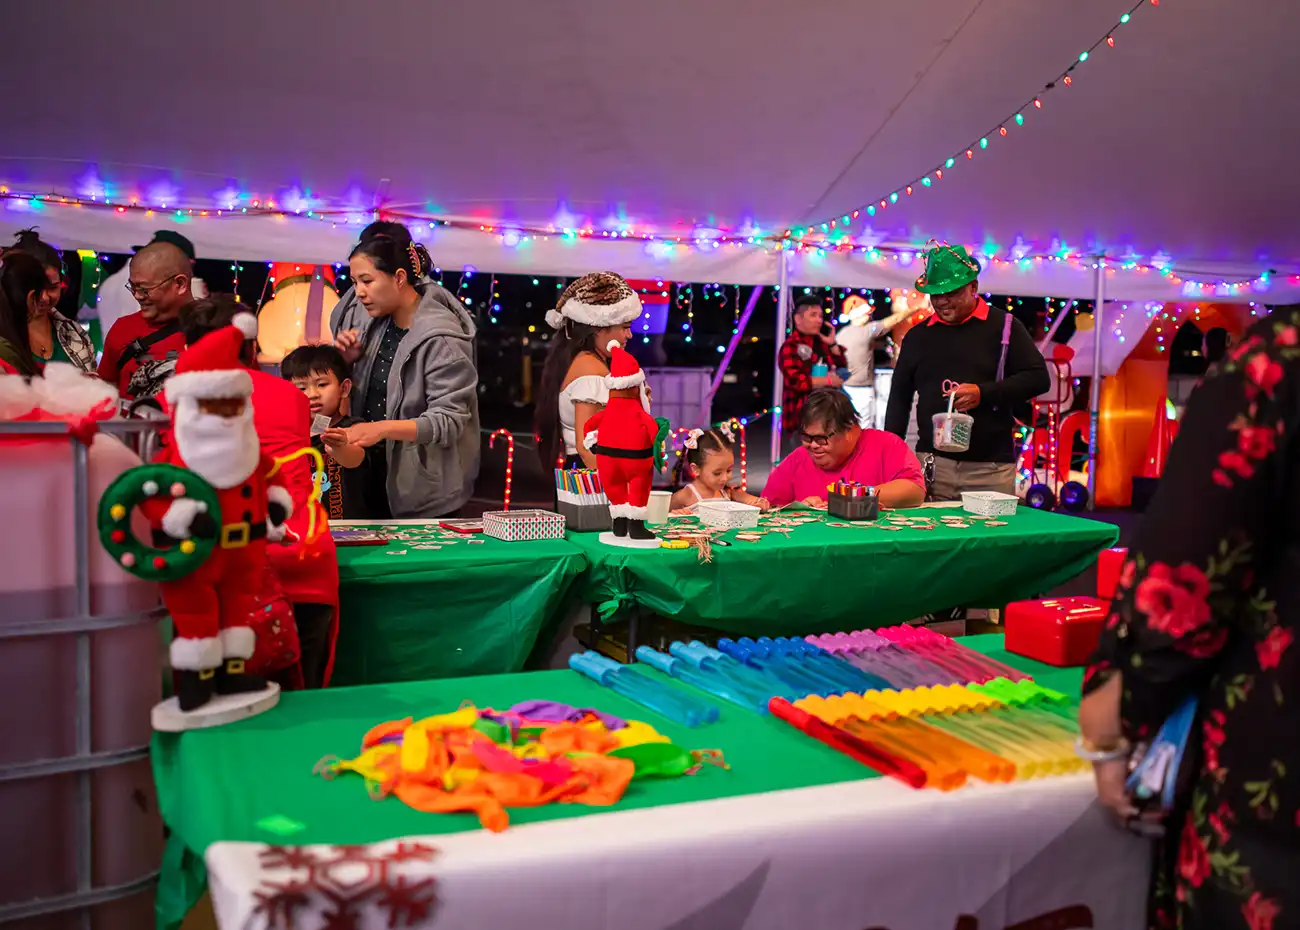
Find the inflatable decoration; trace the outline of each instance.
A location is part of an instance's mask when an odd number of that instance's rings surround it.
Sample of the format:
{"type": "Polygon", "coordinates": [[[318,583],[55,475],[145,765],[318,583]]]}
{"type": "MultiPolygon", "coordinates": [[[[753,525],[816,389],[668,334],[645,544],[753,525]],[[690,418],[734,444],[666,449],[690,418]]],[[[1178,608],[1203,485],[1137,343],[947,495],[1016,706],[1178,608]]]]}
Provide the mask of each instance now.
{"type": "Polygon", "coordinates": [[[332,342],[329,327],[329,317],[339,298],[335,288],[335,274],[332,266],[289,263],[277,263],[272,268],[273,296],[261,306],[258,315],[259,362],[271,364],[277,363],[296,347],[332,342]]]}

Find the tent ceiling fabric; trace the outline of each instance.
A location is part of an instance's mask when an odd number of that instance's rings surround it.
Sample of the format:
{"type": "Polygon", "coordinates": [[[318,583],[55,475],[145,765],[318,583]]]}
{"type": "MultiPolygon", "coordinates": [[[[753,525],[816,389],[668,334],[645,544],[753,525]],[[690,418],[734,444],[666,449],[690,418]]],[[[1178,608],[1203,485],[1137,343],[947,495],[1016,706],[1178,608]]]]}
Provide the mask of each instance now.
{"type": "MultiPolygon", "coordinates": [[[[11,35],[57,36],[57,41],[15,43],[0,67],[33,83],[0,99],[0,181],[17,188],[75,193],[96,177],[116,193],[209,207],[224,189],[277,198],[294,187],[340,204],[545,226],[564,208],[575,225],[617,219],[662,231],[757,226],[769,232],[838,216],[903,186],[997,124],[1111,26],[1132,2],[1053,3],[1040,0],[797,0],[661,0],[646,4],[584,0],[505,0],[468,4],[391,0],[370,7],[333,0],[237,0],[172,9],[153,0],[121,0],[88,16],[75,0],[47,0],[6,10],[11,35]]],[[[1008,249],[1019,237],[1040,252],[1061,241],[1077,250],[1171,254],[1181,269],[1293,270],[1300,267],[1300,174],[1291,167],[1300,118],[1298,82],[1288,67],[1300,9],[1291,4],[1230,4],[1215,0],[1170,0],[1141,10],[1077,71],[1074,85],[1048,94],[1044,107],[934,185],[870,220],[882,241],[919,244],[931,237],[1008,249]]],[[[52,239],[63,221],[54,207],[37,219],[0,210],[5,227],[38,222],[52,239]]],[[[354,232],[310,239],[346,242],[354,232]]]]}

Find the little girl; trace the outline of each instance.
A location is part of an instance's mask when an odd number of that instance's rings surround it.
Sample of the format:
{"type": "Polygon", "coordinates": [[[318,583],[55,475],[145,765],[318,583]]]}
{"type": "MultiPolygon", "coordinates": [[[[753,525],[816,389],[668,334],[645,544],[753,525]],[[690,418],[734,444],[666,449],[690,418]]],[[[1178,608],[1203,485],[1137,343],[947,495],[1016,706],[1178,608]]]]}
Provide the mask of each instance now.
{"type": "Polygon", "coordinates": [[[673,511],[685,510],[704,500],[724,499],[759,507],[765,512],[771,507],[767,499],[754,496],[739,489],[728,486],[733,474],[734,460],[729,431],[724,428],[707,430],[694,429],[689,433],[685,443],[685,450],[678,461],[675,474],[676,483],[681,486],[672,497],[670,507],[673,511]]]}

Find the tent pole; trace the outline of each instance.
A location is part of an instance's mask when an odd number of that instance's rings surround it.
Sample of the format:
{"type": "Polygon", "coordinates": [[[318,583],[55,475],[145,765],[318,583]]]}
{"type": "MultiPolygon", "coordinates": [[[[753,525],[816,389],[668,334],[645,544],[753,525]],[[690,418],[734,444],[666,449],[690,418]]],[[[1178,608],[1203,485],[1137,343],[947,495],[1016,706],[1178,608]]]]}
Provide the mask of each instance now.
{"type": "Polygon", "coordinates": [[[706,404],[711,404],[714,397],[723,381],[726,372],[736,349],[746,331],[747,326],[762,290],[762,285],[755,285],[752,289],[745,308],[720,364],[713,378],[706,400],[706,404]]]}
{"type": "Polygon", "coordinates": [[[1099,419],[1103,371],[1102,356],[1102,343],[1104,330],[1105,268],[1104,259],[1099,259],[1096,268],[1094,315],[1094,340],[1090,394],[1090,424],[1088,454],[1088,510],[1096,508],[1097,456],[1099,441],[1099,419]]]}
{"type": "Polygon", "coordinates": [[[789,285],[789,253],[784,249],[779,252],[778,281],[778,293],[775,328],[775,350],[772,410],[771,461],[774,468],[781,458],[781,409],[783,397],[783,371],[781,365],[781,349],[786,337],[786,322],[788,317],[790,304],[789,285]]]}

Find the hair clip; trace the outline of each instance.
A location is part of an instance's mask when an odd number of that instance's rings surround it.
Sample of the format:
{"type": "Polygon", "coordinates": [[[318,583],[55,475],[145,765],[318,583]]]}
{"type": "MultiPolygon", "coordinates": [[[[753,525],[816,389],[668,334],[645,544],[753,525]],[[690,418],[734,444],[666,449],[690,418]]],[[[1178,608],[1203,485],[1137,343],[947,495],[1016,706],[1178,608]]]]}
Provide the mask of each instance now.
{"type": "Polygon", "coordinates": [[[420,259],[414,243],[408,243],[407,250],[412,270],[416,277],[421,276],[422,272],[420,259]]]}
{"type": "Polygon", "coordinates": [[[729,423],[724,423],[718,427],[718,431],[722,434],[729,443],[734,442],[734,434],[729,423]]]}
{"type": "Polygon", "coordinates": [[[698,447],[698,439],[703,435],[704,431],[697,428],[690,430],[684,443],[685,448],[693,450],[698,447]]]}

